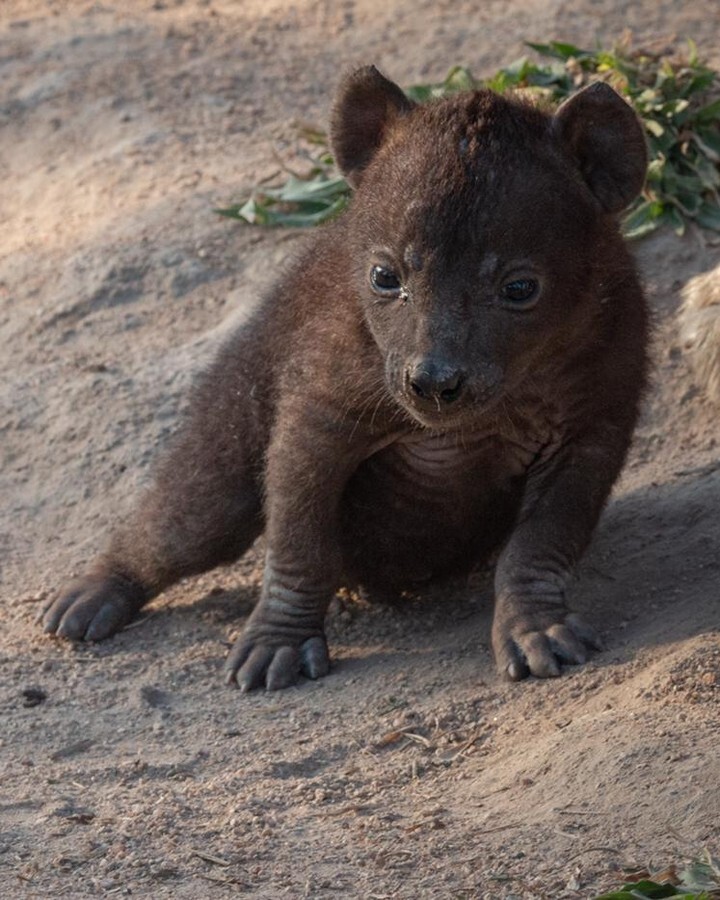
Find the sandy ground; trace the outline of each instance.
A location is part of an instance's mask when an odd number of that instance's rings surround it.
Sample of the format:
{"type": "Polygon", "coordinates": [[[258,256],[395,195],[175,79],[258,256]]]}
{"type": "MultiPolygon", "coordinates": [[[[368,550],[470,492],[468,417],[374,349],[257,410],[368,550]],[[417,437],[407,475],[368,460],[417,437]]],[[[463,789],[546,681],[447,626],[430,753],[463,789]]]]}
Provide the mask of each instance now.
{"type": "Polygon", "coordinates": [[[4,0],[0,7],[0,528],[0,897],[228,897],[585,898],[618,881],[622,869],[684,860],[707,846],[720,850],[719,460],[717,410],[696,385],[679,338],[675,315],[683,283],[720,261],[720,246],[701,233],[658,235],[636,246],[657,320],[656,376],[629,464],[574,587],[572,601],[604,633],[608,649],[556,681],[505,685],[495,674],[489,648],[489,583],[453,586],[398,610],[338,598],[328,622],[335,663],[329,678],[278,694],[243,696],[221,686],[221,662],[258,592],[260,550],[231,567],[182,584],[155,603],[143,619],[106,644],[76,647],[44,637],[32,622],[45,596],[93,555],[112,521],[127,507],[175,423],[191,375],[303,236],[246,229],[211,212],[278,168],[272,150],[292,140],[294,119],[323,122],[340,67],[373,61],[401,84],[439,78],[457,61],[483,75],[521,55],[523,38],[610,42],[629,26],[639,43],[667,35],[692,36],[710,62],[720,66],[718,2],[587,0],[400,0],[267,0],[105,0],[4,0]]]}

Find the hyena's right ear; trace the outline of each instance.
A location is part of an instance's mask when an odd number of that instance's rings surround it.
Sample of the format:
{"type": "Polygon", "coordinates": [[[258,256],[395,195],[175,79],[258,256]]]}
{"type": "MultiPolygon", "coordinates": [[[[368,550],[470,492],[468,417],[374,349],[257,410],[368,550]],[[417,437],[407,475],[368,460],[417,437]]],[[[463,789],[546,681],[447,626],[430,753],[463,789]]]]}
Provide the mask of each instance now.
{"type": "Polygon", "coordinates": [[[352,187],[357,187],[365,169],[381,145],[392,123],[400,116],[410,111],[416,105],[409,100],[398,86],[384,77],[374,66],[367,66],[352,71],[345,76],[338,87],[331,116],[330,130],[331,144],[335,160],[341,172],[352,187]]]}

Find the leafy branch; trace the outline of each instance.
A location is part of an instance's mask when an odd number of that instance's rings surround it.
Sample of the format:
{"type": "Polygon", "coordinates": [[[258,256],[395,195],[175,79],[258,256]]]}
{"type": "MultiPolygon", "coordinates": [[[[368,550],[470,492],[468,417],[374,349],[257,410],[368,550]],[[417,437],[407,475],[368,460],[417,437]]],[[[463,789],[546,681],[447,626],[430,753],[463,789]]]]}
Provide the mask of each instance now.
{"type": "MultiPolygon", "coordinates": [[[[537,63],[525,56],[485,80],[477,80],[465,66],[454,66],[441,83],[414,85],[406,89],[407,96],[420,103],[485,86],[499,93],[515,91],[557,104],[592,81],[605,80],[632,104],[645,128],[650,158],[645,189],[624,217],[623,228],[627,238],[638,238],[666,224],[682,235],[689,222],[720,232],[720,77],[700,60],[692,41],[684,58],[635,49],[626,41],[610,50],[586,50],[554,40],[546,44],[528,44],[545,62],[537,63]]],[[[299,136],[309,168],[303,173],[290,173],[283,183],[257,186],[248,199],[216,212],[254,225],[301,227],[319,224],[338,215],[346,207],[351,189],[335,169],[324,131],[305,127],[299,136]]]]}
{"type": "Polygon", "coordinates": [[[652,900],[671,897],[681,900],[715,900],[720,897],[720,861],[705,850],[702,857],[694,861],[678,874],[674,866],[652,879],[647,872],[640,873],[638,879],[630,881],[619,890],[595,898],[595,900],[652,900]]]}

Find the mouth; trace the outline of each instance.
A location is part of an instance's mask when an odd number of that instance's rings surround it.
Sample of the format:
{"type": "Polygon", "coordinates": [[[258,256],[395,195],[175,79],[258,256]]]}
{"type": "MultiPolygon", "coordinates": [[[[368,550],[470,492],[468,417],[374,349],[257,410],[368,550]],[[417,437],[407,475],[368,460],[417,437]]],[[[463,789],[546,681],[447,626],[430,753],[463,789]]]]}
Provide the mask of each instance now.
{"type": "Polygon", "coordinates": [[[444,432],[460,428],[469,423],[477,420],[495,407],[501,398],[502,392],[498,390],[479,398],[475,396],[469,397],[459,404],[443,404],[438,401],[434,403],[425,402],[421,404],[413,397],[404,392],[396,396],[401,406],[411,417],[415,421],[425,428],[433,431],[444,432]]]}

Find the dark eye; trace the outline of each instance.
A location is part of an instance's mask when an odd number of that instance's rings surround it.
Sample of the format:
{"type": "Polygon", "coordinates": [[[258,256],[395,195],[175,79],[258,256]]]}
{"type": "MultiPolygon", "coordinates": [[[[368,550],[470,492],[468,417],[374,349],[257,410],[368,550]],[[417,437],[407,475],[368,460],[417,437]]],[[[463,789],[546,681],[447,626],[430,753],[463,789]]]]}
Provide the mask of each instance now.
{"type": "Polygon", "coordinates": [[[539,291],[539,286],[536,280],[529,278],[517,278],[503,285],[501,289],[501,296],[507,305],[513,306],[519,308],[529,308],[534,305],[538,297],[539,291]]]}
{"type": "Polygon", "coordinates": [[[399,296],[402,290],[402,286],[399,278],[394,271],[384,266],[376,265],[372,267],[370,274],[370,282],[373,290],[381,296],[390,298],[399,296]]]}

